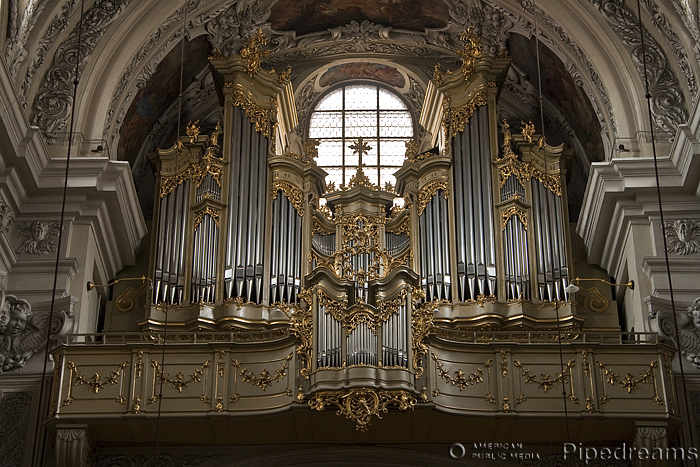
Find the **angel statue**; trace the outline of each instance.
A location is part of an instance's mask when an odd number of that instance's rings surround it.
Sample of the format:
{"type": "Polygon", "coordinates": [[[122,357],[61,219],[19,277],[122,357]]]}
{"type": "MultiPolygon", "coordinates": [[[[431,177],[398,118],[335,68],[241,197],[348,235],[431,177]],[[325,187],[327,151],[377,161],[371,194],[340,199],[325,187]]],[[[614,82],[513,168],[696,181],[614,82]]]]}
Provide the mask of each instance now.
{"type": "Polygon", "coordinates": [[[0,292],[0,300],[2,304],[0,308],[0,373],[7,371],[21,369],[29,358],[45,343],[46,327],[49,320],[34,316],[30,304],[25,300],[0,292]]]}

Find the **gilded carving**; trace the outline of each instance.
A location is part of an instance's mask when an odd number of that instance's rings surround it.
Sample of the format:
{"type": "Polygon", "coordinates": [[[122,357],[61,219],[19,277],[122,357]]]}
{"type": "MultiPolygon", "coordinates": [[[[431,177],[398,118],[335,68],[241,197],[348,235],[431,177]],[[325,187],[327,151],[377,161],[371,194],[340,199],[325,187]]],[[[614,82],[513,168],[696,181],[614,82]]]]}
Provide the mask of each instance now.
{"type": "Polygon", "coordinates": [[[443,81],[442,80],[445,74],[441,69],[439,62],[436,66],[435,64],[432,80],[438,86],[442,85],[443,81]]]}
{"type": "MultiPolygon", "coordinates": [[[[647,369],[640,373],[639,378],[635,378],[633,374],[629,371],[619,380],[620,376],[611,369],[604,363],[600,361],[596,361],[596,365],[599,369],[601,374],[601,378],[610,385],[614,385],[618,384],[630,394],[637,389],[637,385],[641,383],[646,384],[652,384],[654,389],[654,394],[651,400],[659,405],[663,405],[664,401],[659,395],[659,390],[657,386],[655,371],[659,366],[658,361],[652,361],[647,369]]],[[[605,384],[603,384],[603,395],[600,399],[600,403],[604,404],[610,401],[605,384]]]]}
{"type": "Polygon", "coordinates": [[[207,149],[207,153],[202,157],[200,164],[191,164],[183,171],[173,175],[161,177],[160,194],[161,199],[170,193],[181,184],[188,180],[192,180],[195,186],[199,186],[207,175],[211,175],[217,185],[221,186],[222,172],[222,168],[216,161],[216,156],[213,156],[207,149]]]}
{"type": "Polygon", "coordinates": [[[437,190],[442,190],[446,200],[449,196],[448,181],[434,181],[423,186],[420,190],[418,194],[418,209],[417,211],[419,216],[422,214],[427,205],[431,200],[434,195],[439,191],[437,190]]]}
{"type": "Polygon", "coordinates": [[[457,133],[463,132],[467,124],[475,112],[477,107],[485,105],[488,103],[487,96],[488,98],[488,93],[484,88],[475,94],[466,105],[460,108],[450,110],[450,135],[454,135],[457,133]]]}
{"type": "Polygon", "coordinates": [[[337,408],[336,415],[343,415],[348,419],[355,422],[357,431],[366,431],[373,416],[382,419],[381,413],[388,413],[388,406],[396,406],[401,410],[413,409],[417,402],[416,397],[404,390],[389,391],[364,388],[347,390],[333,391],[324,391],[317,393],[309,400],[309,404],[312,409],[320,411],[324,410],[326,406],[333,406],[337,408]]]}
{"type": "Polygon", "coordinates": [[[300,216],[304,215],[303,193],[298,187],[288,182],[278,180],[273,182],[272,195],[272,200],[276,199],[278,191],[282,190],[299,215],[300,216]]]}
{"type": "MultiPolygon", "coordinates": [[[[426,354],[428,350],[427,346],[424,342],[431,331],[433,326],[433,317],[437,310],[438,302],[427,302],[418,307],[414,306],[412,314],[412,321],[411,325],[412,331],[413,369],[416,378],[420,378],[423,374],[424,370],[423,365],[423,358],[426,354]]],[[[420,299],[423,292],[414,290],[413,297],[414,301],[420,299]]]]}
{"type": "Polygon", "coordinates": [[[462,63],[461,70],[464,75],[466,81],[471,76],[475,70],[476,63],[484,56],[482,49],[481,39],[474,32],[474,26],[470,26],[467,30],[460,35],[460,40],[464,41],[464,49],[455,51],[460,58],[461,56],[462,63]]]}
{"type": "Polygon", "coordinates": [[[416,161],[416,156],[418,156],[418,152],[419,148],[417,142],[411,139],[405,142],[406,149],[405,154],[405,159],[410,162],[416,161]]]}
{"type": "Polygon", "coordinates": [[[189,138],[190,138],[190,143],[194,143],[197,139],[199,135],[201,130],[199,124],[199,120],[197,120],[193,122],[190,121],[186,126],[186,133],[189,138]]]}
{"type": "Polygon", "coordinates": [[[136,300],[132,297],[138,297],[145,296],[145,292],[148,290],[149,284],[145,279],[143,283],[139,288],[127,287],[119,296],[115,302],[115,307],[118,311],[123,312],[128,312],[132,310],[136,303],[136,300]]]}
{"type": "Polygon", "coordinates": [[[448,383],[459,388],[460,392],[466,387],[483,382],[483,377],[485,373],[484,369],[479,368],[467,375],[461,368],[454,371],[454,376],[452,376],[448,370],[444,369],[443,364],[433,352],[431,355],[435,363],[438,376],[448,383]]]}
{"type": "Polygon", "coordinates": [[[289,363],[292,358],[291,352],[283,361],[280,368],[271,373],[264,369],[262,371],[259,375],[248,371],[247,368],[242,367],[238,360],[233,360],[231,364],[240,371],[241,381],[252,384],[265,391],[267,387],[272,385],[274,383],[279,381],[287,375],[286,371],[289,367],[289,363]]]}
{"type": "Polygon", "coordinates": [[[89,378],[81,373],[74,362],[66,362],[70,371],[69,376],[69,385],[68,396],[62,405],[66,406],[73,402],[72,391],[72,387],[80,385],[87,385],[89,390],[97,394],[108,384],[113,385],[120,384],[120,390],[116,401],[122,404],[126,404],[126,399],[124,395],[124,370],[129,366],[129,362],[126,361],[119,365],[118,369],[113,371],[103,380],[100,374],[95,373],[89,378]]]}
{"type": "Polygon", "coordinates": [[[382,323],[388,319],[394,314],[398,313],[400,307],[406,305],[407,291],[404,287],[394,298],[381,301],[377,299],[377,308],[379,312],[378,320],[382,323]]]}
{"type": "Polygon", "coordinates": [[[595,298],[587,297],[585,303],[592,311],[597,312],[603,312],[607,310],[609,306],[609,302],[607,298],[602,294],[598,288],[594,287],[587,288],[583,287],[579,283],[580,292],[590,293],[594,294],[595,298]]]}
{"type": "Polygon", "coordinates": [[[511,152],[504,155],[504,157],[496,161],[499,171],[499,185],[502,189],[508,178],[512,176],[516,177],[521,186],[525,187],[528,182],[533,178],[537,179],[542,185],[557,196],[561,196],[561,180],[559,174],[546,174],[538,169],[530,163],[519,161],[515,155],[511,152]]]}
{"type": "Polygon", "coordinates": [[[280,72],[278,76],[278,80],[279,84],[283,85],[283,86],[290,82],[292,73],[292,70],[290,65],[286,65],[288,66],[283,70],[285,71],[280,72]]]}
{"type": "Polygon", "coordinates": [[[521,121],[522,129],[521,131],[523,135],[524,135],[528,142],[532,142],[532,136],[534,135],[535,131],[535,127],[532,121],[530,119],[528,123],[521,121]]]}
{"type": "Polygon", "coordinates": [[[309,160],[314,160],[318,155],[318,147],[319,143],[318,139],[308,138],[304,144],[304,156],[309,160]]]}
{"type": "Polygon", "coordinates": [[[308,307],[294,307],[290,317],[290,328],[301,341],[295,350],[301,359],[300,366],[301,368],[300,372],[305,379],[309,379],[311,368],[312,357],[311,357],[313,338],[313,322],[311,308],[311,298],[308,290],[303,289],[299,294],[299,298],[307,303],[308,307]]]}
{"type": "Polygon", "coordinates": [[[511,206],[506,209],[502,210],[502,229],[505,230],[507,226],[509,220],[515,215],[519,218],[525,230],[528,228],[527,215],[526,211],[516,206],[511,206]]]}
{"type": "Polygon", "coordinates": [[[195,231],[204,218],[205,215],[209,215],[214,221],[218,229],[220,226],[220,220],[221,210],[217,209],[210,206],[206,206],[205,208],[195,213],[195,231]]]}
{"type": "Polygon", "coordinates": [[[355,174],[351,178],[347,186],[342,184],[340,187],[341,190],[346,190],[355,187],[362,186],[374,190],[379,190],[378,185],[372,183],[366,175],[362,169],[362,166],[359,166],[355,174]]]}
{"type": "Polygon", "coordinates": [[[261,67],[261,61],[269,55],[270,51],[268,50],[261,50],[262,46],[267,45],[267,39],[260,28],[258,28],[255,34],[249,37],[244,47],[240,51],[240,56],[247,60],[246,71],[250,76],[253,76],[259,72],[261,67]]]}
{"type": "MultiPolygon", "coordinates": [[[[158,362],[151,362],[157,377],[162,382],[166,382],[171,384],[173,388],[177,390],[180,393],[187,388],[190,383],[197,382],[202,382],[202,377],[205,369],[211,366],[211,360],[207,360],[202,364],[200,368],[196,368],[189,376],[186,380],[182,372],[178,372],[172,379],[169,374],[159,370],[158,362]]],[[[204,384],[204,389],[203,394],[206,394],[206,378],[204,384]]]]}
{"type": "Polygon", "coordinates": [[[269,138],[271,138],[274,133],[274,129],[276,125],[276,121],[273,123],[276,118],[272,109],[262,107],[252,102],[243,91],[237,89],[232,92],[232,104],[235,106],[241,106],[243,109],[245,114],[254,125],[256,131],[269,138]]]}
{"type": "Polygon", "coordinates": [[[347,304],[347,300],[339,301],[334,300],[326,294],[324,290],[318,287],[317,293],[318,301],[318,305],[324,307],[325,312],[331,315],[335,319],[340,322],[344,321],[343,320],[343,311],[347,304]]]}

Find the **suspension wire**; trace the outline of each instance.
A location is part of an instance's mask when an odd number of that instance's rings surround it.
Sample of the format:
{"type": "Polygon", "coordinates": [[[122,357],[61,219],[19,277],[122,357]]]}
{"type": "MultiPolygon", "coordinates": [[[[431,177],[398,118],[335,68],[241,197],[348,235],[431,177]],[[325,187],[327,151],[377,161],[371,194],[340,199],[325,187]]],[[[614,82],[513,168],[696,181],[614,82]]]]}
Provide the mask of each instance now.
{"type": "MultiPolygon", "coordinates": [[[[42,412],[47,394],[45,381],[50,352],[51,329],[55,310],[55,301],[58,278],[58,273],[61,256],[68,183],[69,172],[77,103],[77,92],[79,80],[84,12],[84,0],[81,0],[81,9],[78,27],[78,36],[75,69],[75,75],[73,83],[72,104],[71,111],[63,189],[60,222],[53,279],[52,295],[46,332],[46,341],[38,402],[39,402],[34,435],[34,441],[35,447],[32,451],[32,466],[40,467],[46,454],[46,428],[42,421],[42,412]],[[40,447],[36,446],[40,441],[40,447]]],[[[48,383],[53,387],[53,379],[48,383]]]]}
{"type": "MultiPolygon", "coordinates": [[[[645,96],[649,122],[651,133],[652,151],[659,211],[664,254],[672,312],[676,344],[678,352],[679,364],[685,411],[688,434],[692,440],[692,428],[690,427],[691,417],[686,385],[686,381],[682,358],[682,350],[679,335],[678,319],[676,313],[674,295],[666,235],[666,230],[662,200],[655,139],[654,122],[651,104],[651,100],[652,96],[649,90],[649,82],[646,55],[643,24],[642,21],[640,0],[637,0],[638,19],[645,87],[645,96]]],[[[695,458],[692,463],[697,466],[697,461],[695,458]]],[[[669,383],[673,384],[673,380],[669,383]]]]}
{"type": "MultiPolygon", "coordinates": [[[[545,135],[544,116],[544,108],[542,90],[542,82],[540,52],[540,44],[538,32],[538,17],[536,0],[533,0],[534,30],[536,45],[536,54],[538,85],[538,93],[540,117],[542,149],[544,160],[544,171],[545,179],[549,179],[549,170],[547,158],[547,148],[545,135]]],[[[564,362],[562,340],[562,333],[558,303],[558,297],[556,294],[553,300],[556,320],[558,348],[560,362],[562,390],[562,396],[564,412],[567,442],[571,440],[570,434],[569,421],[567,402],[566,377],[564,369],[564,362]]],[[[545,195],[546,210],[547,210],[546,220],[550,233],[550,250],[549,259],[552,276],[552,293],[557,294],[556,279],[554,263],[555,263],[555,239],[553,235],[555,231],[551,216],[550,197],[547,189],[545,195]]],[[[547,281],[547,274],[545,270],[545,284],[547,281]]],[[[559,258],[559,268],[561,264],[561,258],[559,258]]]]}
{"type": "MultiPolygon", "coordinates": [[[[163,332],[163,337],[160,368],[160,377],[159,386],[158,403],[156,427],[156,431],[155,448],[153,465],[157,467],[158,463],[160,434],[163,392],[164,374],[164,366],[166,345],[168,321],[168,308],[164,306],[165,320],[163,332]]],[[[156,369],[156,375],[158,372],[157,367],[156,369]]]]}
{"type": "MultiPolygon", "coordinates": [[[[156,427],[155,440],[154,465],[158,465],[162,408],[165,358],[167,336],[168,324],[168,309],[167,305],[164,309],[165,316],[160,368],[160,375],[156,427]]],[[[184,51],[187,27],[187,0],[185,0],[183,7],[183,15],[182,38],[181,42],[179,88],[178,105],[176,143],[178,150],[182,151],[182,143],[180,138],[181,132],[182,99],[183,95],[184,59],[184,51]]],[[[176,164],[180,161],[178,157],[176,164]]]]}

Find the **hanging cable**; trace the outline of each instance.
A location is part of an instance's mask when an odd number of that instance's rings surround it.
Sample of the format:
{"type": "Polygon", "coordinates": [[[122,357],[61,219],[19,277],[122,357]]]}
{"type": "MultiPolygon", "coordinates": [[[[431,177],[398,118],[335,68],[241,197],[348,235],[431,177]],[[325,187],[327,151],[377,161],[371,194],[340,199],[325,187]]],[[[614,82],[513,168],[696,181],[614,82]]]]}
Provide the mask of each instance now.
{"type": "MultiPolygon", "coordinates": [[[[556,321],[558,349],[560,362],[563,403],[567,441],[571,441],[570,434],[567,402],[566,375],[564,369],[564,364],[562,338],[562,333],[558,303],[558,296],[556,284],[555,263],[555,241],[554,234],[555,230],[552,222],[551,215],[550,198],[549,193],[545,193],[545,204],[547,213],[546,220],[550,234],[550,252],[548,259],[550,263],[552,278],[552,291],[549,298],[552,299],[552,294],[555,294],[553,302],[554,306],[556,321]]],[[[544,116],[544,108],[542,90],[541,61],[540,58],[540,44],[538,32],[538,17],[536,0],[533,0],[534,28],[536,51],[536,58],[538,82],[538,92],[541,132],[541,147],[544,159],[544,175],[545,179],[549,179],[549,170],[547,158],[547,148],[545,135],[544,116]]],[[[547,271],[544,271],[545,285],[547,282],[547,271]]],[[[559,257],[558,266],[561,267],[561,259],[559,257]]]]}
{"type": "MultiPolygon", "coordinates": [[[[654,121],[651,104],[651,100],[652,96],[649,90],[649,84],[645,45],[643,24],[641,14],[641,7],[640,0],[637,0],[638,20],[642,58],[644,76],[645,92],[649,122],[651,133],[652,151],[659,211],[664,254],[666,270],[667,275],[676,342],[678,353],[681,383],[683,391],[684,405],[687,427],[689,431],[689,435],[692,439],[692,429],[690,428],[691,416],[689,403],[687,393],[686,381],[682,358],[682,350],[679,335],[678,320],[675,307],[675,303],[666,236],[666,229],[661,194],[657,155],[655,141],[654,121]]],[[[693,464],[697,466],[697,460],[693,458],[693,464]]],[[[669,383],[673,384],[673,380],[669,383]]]]}
{"type": "MultiPolygon", "coordinates": [[[[162,408],[164,375],[164,367],[166,346],[168,323],[168,308],[166,305],[163,309],[165,317],[162,340],[162,347],[160,367],[160,374],[158,402],[156,425],[154,458],[153,465],[158,465],[162,408]]],[[[187,0],[185,0],[183,7],[183,18],[182,35],[180,55],[180,64],[179,87],[176,142],[178,150],[182,152],[182,142],[180,138],[181,130],[181,122],[182,106],[184,74],[184,55],[187,25],[187,0]]],[[[178,157],[176,164],[180,161],[178,157]]]]}
{"type": "Polygon", "coordinates": [[[81,0],[81,9],[78,27],[78,36],[73,86],[72,101],[68,140],[68,146],[66,159],[59,231],[53,279],[52,295],[46,332],[46,344],[40,385],[38,410],[34,436],[34,443],[35,447],[32,451],[32,466],[37,467],[41,466],[46,453],[46,429],[42,430],[42,414],[45,403],[44,399],[47,393],[45,380],[49,360],[50,350],[51,326],[54,316],[56,291],[58,280],[58,272],[61,256],[67,195],[67,191],[75,118],[77,103],[77,92],[79,81],[84,11],[84,0],[81,0]]]}

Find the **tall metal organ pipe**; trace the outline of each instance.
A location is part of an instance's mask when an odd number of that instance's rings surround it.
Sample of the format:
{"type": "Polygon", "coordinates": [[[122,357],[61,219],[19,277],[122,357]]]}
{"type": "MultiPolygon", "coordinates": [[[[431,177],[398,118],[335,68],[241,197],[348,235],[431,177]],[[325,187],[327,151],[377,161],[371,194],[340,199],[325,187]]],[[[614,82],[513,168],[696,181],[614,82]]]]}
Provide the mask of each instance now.
{"type": "Polygon", "coordinates": [[[225,299],[240,297],[247,302],[262,303],[263,247],[265,228],[265,195],[267,188],[267,158],[268,138],[258,132],[239,106],[233,110],[233,120],[231,132],[231,173],[228,200],[229,212],[227,231],[224,277],[225,291],[225,299]]]}
{"type": "Polygon", "coordinates": [[[172,192],[163,197],[160,202],[160,210],[159,214],[156,261],[154,275],[153,303],[158,304],[163,303],[168,305],[181,303],[184,298],[185,272],[185,254],[186,232],[189,210],[190,181],[188,180],[178,185],[172,192]]]}
{"type": "Polygon", "coordinates": [[[453,169],[457,259],[457,285],[459,302],[474,299],[480,294],[489,295],[496,295],[495,238],[493,213],[494,205],[492,192],[488,106],[479,106],[463,131],[454,135],[452,147],[453,153],[453,169]]]}
{"type": "Polygon", "coordinates": [[[279,189],[272,204],[272,244],[270,278],[270,302],[296,303],[301,281],[301,251],[302,219],[283,191],[279,189]]]}

